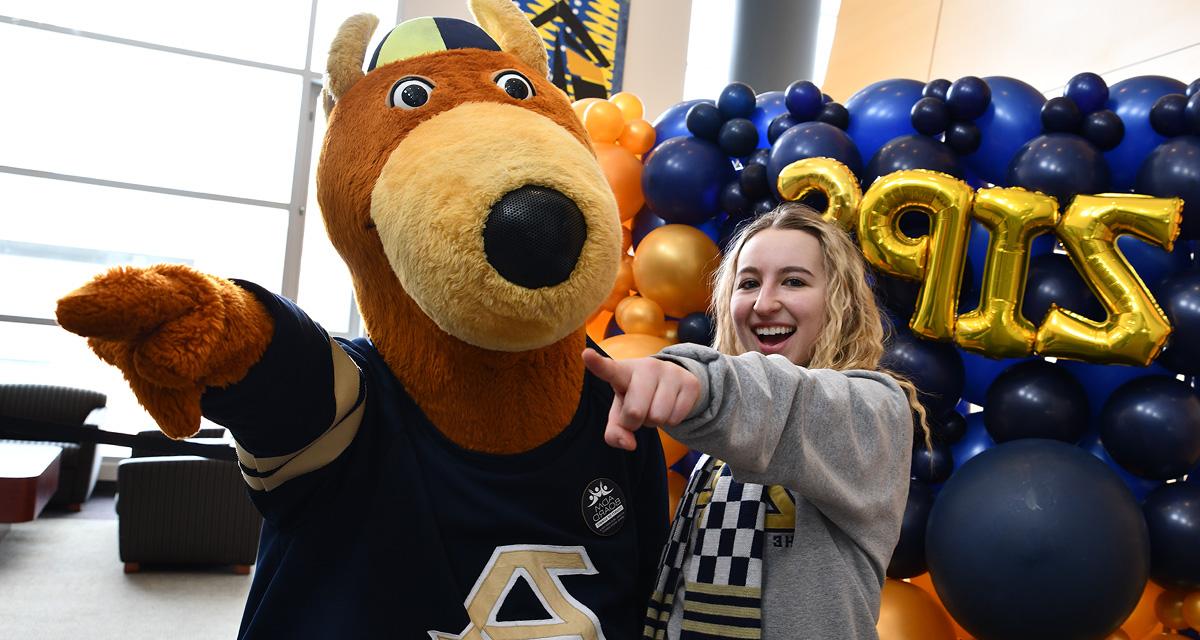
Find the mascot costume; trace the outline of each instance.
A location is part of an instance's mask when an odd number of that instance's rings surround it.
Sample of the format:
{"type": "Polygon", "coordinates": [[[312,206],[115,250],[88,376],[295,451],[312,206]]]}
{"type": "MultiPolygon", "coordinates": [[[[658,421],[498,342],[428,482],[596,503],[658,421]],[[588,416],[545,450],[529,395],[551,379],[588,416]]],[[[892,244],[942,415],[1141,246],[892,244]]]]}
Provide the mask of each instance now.
{"type": "Polygon", "coordinates": [[[613,391],[583,368],[584,320],[611,291],[622,246],[616,205],[582,128],[564,94],[548,81],[545,48],[535,29],[510,0],[472,0],[477,25],[454,19],[425,17],[400,24],[383,40],[363,73],[362,62],[377,19],[362,14],[345,21],[330,50],[325,102],[329,125],[318,169],[318,196],[329,236],[349,267],[369,339],[334,340],[291,302],[248,282],[218,278],[178,265],[115,269],[59,300],[60,325],[85,337],[98,356],[121,369],[139,400],[167,435],[181,439],[197,432],[201,415],[230,429],[253,501],[265,517],[256,572],[239,635],[244,638],[620,639],[638,636],[667,526],[665,474],[661,447],[654,430],[640,430],[636,453],[609,448],[602,439],[613,391]]]}

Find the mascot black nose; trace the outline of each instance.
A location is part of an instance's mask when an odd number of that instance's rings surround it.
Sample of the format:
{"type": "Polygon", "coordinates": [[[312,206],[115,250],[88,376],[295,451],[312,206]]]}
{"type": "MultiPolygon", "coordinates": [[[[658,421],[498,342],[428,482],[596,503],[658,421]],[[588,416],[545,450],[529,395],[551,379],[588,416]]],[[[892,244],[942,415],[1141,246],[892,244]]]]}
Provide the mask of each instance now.
{"type": "Polygon", "coordinates": [[[567,280],[576,265],[587,236],[587,229],[583,214],[572,200],[556,190],[535,186],[524,186],[507,193],[492,207],[483,231],[484,249],[489,263],[507,280],[517,285],[531,289],[556,285],[567,280]]]}

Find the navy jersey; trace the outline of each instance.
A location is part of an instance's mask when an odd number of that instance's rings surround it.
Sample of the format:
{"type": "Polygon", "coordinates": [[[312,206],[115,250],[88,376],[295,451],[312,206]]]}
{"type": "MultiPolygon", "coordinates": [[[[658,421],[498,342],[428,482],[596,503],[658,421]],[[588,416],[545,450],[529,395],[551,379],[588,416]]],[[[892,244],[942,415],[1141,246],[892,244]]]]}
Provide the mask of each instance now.
{"type": "Polygon", "coordinates": [[[465,450],[444,437],[410,399],[369,340],[331,341],[322,329],[289,302],[248,283],[238,283],[256,294],[275,319],[275,334],[261,361],[236,386],[208,390],[203,399],[204,416],[229,428],[237,440],[252,498],[265,518],[256,571],[240,631],[241,638],[605,638],[637,638],[667,527],[665,473],[661,447],[654,430],[640,430],[635,453],[606,446],[602,436],[613,393],[608,385],[586,373],[579,405],[571,423],[556,438],[524,454],[492,455],[465,450]],[[270,469],[297,467],[284,482],[276,481],[270,469]],[[338,365],[339,349],[356,366],[338,365]],[[348,433],[344,424],[357,419],[357,429],[348,433]],[[352,389],[337,399],[332,388],[352,389]],[[347,371],[359,383],[347,387],[347,371]]]}

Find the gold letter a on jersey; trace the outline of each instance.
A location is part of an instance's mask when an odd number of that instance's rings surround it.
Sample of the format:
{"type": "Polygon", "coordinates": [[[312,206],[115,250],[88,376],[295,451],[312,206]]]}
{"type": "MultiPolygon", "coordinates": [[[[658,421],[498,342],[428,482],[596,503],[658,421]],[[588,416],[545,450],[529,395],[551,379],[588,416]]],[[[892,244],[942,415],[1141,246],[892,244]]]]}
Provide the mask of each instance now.
{"type": "Polygon", "coordinates": [[[453,634],[437,631],[428,631],[431,640],[528,640],[551,639],[606,640],[595,613],[571,596],[562,585],[559,576],[576,574],[591,575],[597,573],[585,549],[580,546],[510,545],[496,548],[464,603],[470,622],[460,634],[453,634]],[[495,617],[512,587],[523,576],[552,617],[544,620],[514,621],[497,621],[495,617]]]}

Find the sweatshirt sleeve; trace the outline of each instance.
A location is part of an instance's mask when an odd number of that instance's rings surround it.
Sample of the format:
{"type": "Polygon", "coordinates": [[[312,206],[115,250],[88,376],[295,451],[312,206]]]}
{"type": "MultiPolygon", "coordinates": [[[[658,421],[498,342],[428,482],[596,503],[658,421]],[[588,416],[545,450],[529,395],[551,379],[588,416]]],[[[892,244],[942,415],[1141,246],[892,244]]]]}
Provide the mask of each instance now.
{"type": "Polygon", "coordinates": [[[912,418],[905,393],[889,375],[861,370],[839,371],[798,367],[780,355],[767,356],[753,352],[734,357],[722,355],[710,348],[688,344],[666,348],[658,357],[685,367],[701,381],[701,396],[690,417],[668,433],[689,446],[728,462],[737,481],[768,485],[781,485],[798,493],[867,550],[889,556],[896,542],[906,500],[912,450],[912,418]]]}

